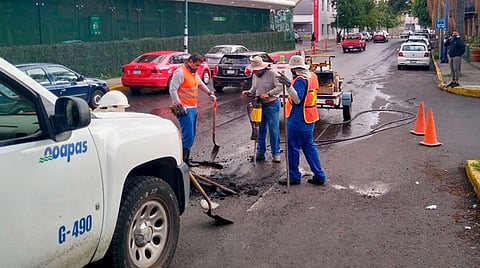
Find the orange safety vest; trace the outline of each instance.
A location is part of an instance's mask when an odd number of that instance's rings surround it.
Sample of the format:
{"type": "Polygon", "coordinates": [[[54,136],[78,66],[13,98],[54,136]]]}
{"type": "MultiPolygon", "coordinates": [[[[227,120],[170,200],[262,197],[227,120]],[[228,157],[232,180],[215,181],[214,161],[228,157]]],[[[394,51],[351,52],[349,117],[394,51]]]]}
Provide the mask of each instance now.
{"type": "MultiPolygon", "coordinates": [[[[306,123],[312,123],[318,121],[320,118],[316,103],[317,103],[317,90],[319,86],[318,80],[316,74],[310,71],[311,75],[309,78],[304,75],[299,75],[293,80],[292,85],[297,81],[300,77],[307,80],[307,90],[306,95],[304,99],[303,105],[303,109],[304,119],[306,123]]],[[[289,95],[286,105],[286,117],[289,118],[290,114],[293,107],[293,101],[289,95]]]]}
{"type": "Polygon", "coordinates": [[[183,82],[179,87],[178,91],[177,91],[180,101],[183,105],[190,106],[197,106],[198,102],[198,83],[196,77],[196,73],[192,73],[188,68],[187,66],[183,65],[180,67],[183,72],[184,80],[183,82]]]}

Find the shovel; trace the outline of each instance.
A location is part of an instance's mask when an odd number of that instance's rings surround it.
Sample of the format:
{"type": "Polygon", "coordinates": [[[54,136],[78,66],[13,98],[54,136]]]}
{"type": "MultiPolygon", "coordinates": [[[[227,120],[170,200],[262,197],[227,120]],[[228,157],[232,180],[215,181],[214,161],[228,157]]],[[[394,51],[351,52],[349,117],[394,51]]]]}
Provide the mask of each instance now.
{"type": "Polygon", "coordinates": [[[213,121],[212,134],[212,138],[214,145],[213,149],[212,149],[210,161],[213,162],[214,162],[214,160],[218,154],[220,147],[220,146],[216,144],[215,139],[216,118],[217,103],[216,100],[212,102],[213,108],[213,121]]]}
{"type": "Polygon", "coordinates": [[[217,215],[213,215],[212,212],[212,203],[210,199],[201,186],[192,173],[190,171],[189,175],[192,183],[195,187],[200,193],[207,202],[208,204],[208,208],[207,212],[205,212],[208,216],[214,219],[217,226],[224,225],[232,224],[234,222],[217,215]]]}

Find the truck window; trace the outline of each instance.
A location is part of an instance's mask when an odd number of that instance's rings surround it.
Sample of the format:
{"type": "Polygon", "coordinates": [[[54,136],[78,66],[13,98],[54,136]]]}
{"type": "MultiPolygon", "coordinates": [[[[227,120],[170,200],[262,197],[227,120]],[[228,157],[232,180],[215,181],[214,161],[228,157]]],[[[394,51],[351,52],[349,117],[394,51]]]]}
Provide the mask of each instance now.
{"type": "Polygon", "coordinates": [[[40,126],[34,102],[33,102],[23,93],[16,88],[6,83],[0,75],[0,146],[3,146],[7,144],[20,143],[26,137],[32,136],[40,131],[40,126]]]}

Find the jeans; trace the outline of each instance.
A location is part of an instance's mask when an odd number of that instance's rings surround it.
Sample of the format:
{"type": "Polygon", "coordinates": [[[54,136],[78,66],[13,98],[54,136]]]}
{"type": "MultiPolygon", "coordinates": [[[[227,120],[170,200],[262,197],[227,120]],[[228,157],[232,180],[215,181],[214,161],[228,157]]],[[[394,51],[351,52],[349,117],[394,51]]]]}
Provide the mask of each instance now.
{"type": "Polygon", "coordinates": [[[196,133],[197,117],[197,108],[187,108],[187,115],[183,116],[179,116],[177,117],[179,121],[181,128],[182,134],[182,138],[183,150],[186,151],[190,149],[193,145],[196,133]]]}
{"type": "Polygon", "coordinates": [[[316,178],[321,179],[325,179],[326,177],[325,173],[322,168],[318,151],[316,146],[313,141],[313,131],[300,131],[296,130],[288,129],[288,150],[289,172],[290,180],[298,182],[301,180],[301,172],[299,171],[300,151],[301,148],[309,165],[311,170],[314,174],[316,178]]]}
{"type": "Polygon", "coordinates": [[[279,121],[280,101],[277,99],[274,103],[267,105],[262,105],[262,119],[259,128],[259,133],[257,149],[257,155],[264,155],[266,152],[266,144],[267,128],[269,133],[270,144],[272,155],[276,155],[280,154],[280,130],[279,121]]]}
{"type": "Polygon", "coordinates": [[[461,70],[461,63],[462,57],[458,56],[459,57],[450,57],[450,61],[449,62],[451,71],[452,81],[457,82],[459,81],[459,78],[461,70]]]}

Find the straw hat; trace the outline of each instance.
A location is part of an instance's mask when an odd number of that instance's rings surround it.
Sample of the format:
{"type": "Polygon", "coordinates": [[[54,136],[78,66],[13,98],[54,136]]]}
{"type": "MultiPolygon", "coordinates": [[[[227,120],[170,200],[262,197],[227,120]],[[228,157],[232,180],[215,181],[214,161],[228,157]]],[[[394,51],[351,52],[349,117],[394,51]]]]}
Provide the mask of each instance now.
{"type": "Polygon", "coordinates": [[[293,69],[294,68],[300,68],[304,69],[309,70],[309,66],[305,64],[303,57],[299,55],[295,55],[291,57],[287,66],[287,68],[293,69]]]}
{"type": "Polygon", "coordinates": [[[251,70],[251,71],[262,70],[269,67],[269,64],[262,61],[264,60],[259,56],[255,56],[250,60],[250,64],[247,68],[251,70]]]}

